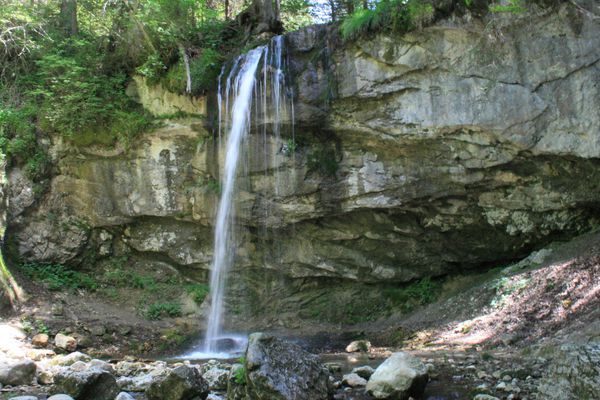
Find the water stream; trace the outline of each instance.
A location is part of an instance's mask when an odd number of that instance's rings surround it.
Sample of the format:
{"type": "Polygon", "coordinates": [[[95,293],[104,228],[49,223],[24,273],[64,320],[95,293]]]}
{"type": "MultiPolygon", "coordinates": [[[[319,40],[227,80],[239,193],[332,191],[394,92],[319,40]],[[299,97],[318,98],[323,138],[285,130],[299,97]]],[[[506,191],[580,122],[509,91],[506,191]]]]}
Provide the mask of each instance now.
{"type": "MultiPolygon", "coordinates": [[[[222,332],[226,283],[228,272],[233,264],[237,247],[235,224],[236,179],[240,174],[240,165],[248,152],[248,136],[253,125],[262,125],[264,148],[264,167],[267,172],[271,164],[278,165],[273,159],[281,155],[278,149],[275,154],[270,154],[267,144],[267,134],[273,134],[277,149],[281,142],[281,122],[283,118],[290,118],[293,122],[293,109],[289,93],[286,89],[283,68],[283,37],[277,36],[271,40],[269,45],[258,47],[240,56],[232,63],[224,67],[219,78],[218,92],[219,146],[225,146],[225,160],[221,178],[221,195],[216,218],[214,238],[214,253],[210,279],[210,310],[207,321],[206,335],[200,350],[196,350],[185,356],[192,358],[229,358],[245,346],[244,335],[227,334],[222,332]]],[[[278,195],[279,189],[278,174],[275,172],[274,196],[278,195]]]]}

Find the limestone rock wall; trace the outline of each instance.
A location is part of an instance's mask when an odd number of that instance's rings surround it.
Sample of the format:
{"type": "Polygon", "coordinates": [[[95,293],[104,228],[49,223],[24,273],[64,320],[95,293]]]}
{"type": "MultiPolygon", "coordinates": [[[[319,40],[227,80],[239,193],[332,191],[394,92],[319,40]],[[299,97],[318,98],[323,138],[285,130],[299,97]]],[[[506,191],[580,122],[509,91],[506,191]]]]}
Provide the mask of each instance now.
{"type": "MultiPolygon", "coordinates": [[[[248,142],[237,202],[240,246],[231,280],[231,306],[236,312],[295,313],[333,287],[351,294],[371,288],[510,260],[548,242],[597,227],[600,214],[600,32],[599,21],[569,5],[519,16],[492,16],[487,20],[455,17],[400,37],[379,36],[352,43],[343,43],[332,28],[317,26],[287,35],[287,52],[295,98],[296,122],[294,132],[286,125],[281,139],[271,135],[269,121],[258,122],[248,142]]],[[[31,201],[23,173],[11,172],[10,232],[23,259],[38,262],[75,262],[92,247],[101,258],[127,251],[142,260],[166,262],[192,278],[205,280],[212,254],[212,225],[219,194],[219,165],[224,160],[216,136],[208,131],[206,119],[173,120],[138,140],[129,150],[102,151],[55,146],[56,173],[46,194],[36,204],[31,201]]],[[[197,114],[208,113],[199,106],[197,114]]]]}

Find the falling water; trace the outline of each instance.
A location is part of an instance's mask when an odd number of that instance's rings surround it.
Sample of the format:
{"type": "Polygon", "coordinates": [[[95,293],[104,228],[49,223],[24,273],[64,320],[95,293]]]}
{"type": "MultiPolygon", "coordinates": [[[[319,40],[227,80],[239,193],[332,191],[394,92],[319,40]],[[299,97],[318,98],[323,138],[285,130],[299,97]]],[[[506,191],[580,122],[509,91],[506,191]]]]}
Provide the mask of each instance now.
{"type": "MultiPolygon", "coordinates": [[[[231,354],[219,352],[219,339],[225,338],[236,341],[237,337],[225,335],[221,332],[227,271],[233,263],[236,246],[234,234],[234,224],[236,181],[240,160],[246,152],[246,137],[249,133],[253,120],[262,120],[264,139],[266,144],[266,125],[270,124],[277,143],[280,144],[280,126],[283,116],[289,116],[293,122],[293,109],[291,105],[291,95],[285,90],[282,56],[283,38],[279,36],[273,39],[269,45],[256,48],[237,58],[226,75],[224,68],[219,78],[218,109],[219,125],[218,132],[220,146],[221,140],[226,141],[225,156],[225,163],[221,181],[221,196],[216,219],[214,242],[214,254],[210,282],[210,295],[211,305],[202,352],[191,353],[199,357],[225,357],[231,354]],[[287,95],[286,101],[282,101],[282,95],[287,95]],[[225,85],[220,82],[226,76],[225,85]]],[[[267,168],[269,155],[265,146],[265,168],[267,168]]],[[[277,194],[279,184],[275,183],[274,190],[277,194]]]]}

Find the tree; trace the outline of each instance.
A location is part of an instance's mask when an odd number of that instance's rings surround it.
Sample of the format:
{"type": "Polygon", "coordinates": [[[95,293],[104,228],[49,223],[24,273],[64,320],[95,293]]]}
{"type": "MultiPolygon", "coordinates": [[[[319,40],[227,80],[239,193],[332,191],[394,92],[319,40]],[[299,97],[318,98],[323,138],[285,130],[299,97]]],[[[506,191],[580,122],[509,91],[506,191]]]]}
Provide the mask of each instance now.
{"type": "Polygon", "coordinates": [[[78,34],[77,6],[77,0],[61,0],[60,13],[61,26],[67,36],[74,36],[78,34]]]}

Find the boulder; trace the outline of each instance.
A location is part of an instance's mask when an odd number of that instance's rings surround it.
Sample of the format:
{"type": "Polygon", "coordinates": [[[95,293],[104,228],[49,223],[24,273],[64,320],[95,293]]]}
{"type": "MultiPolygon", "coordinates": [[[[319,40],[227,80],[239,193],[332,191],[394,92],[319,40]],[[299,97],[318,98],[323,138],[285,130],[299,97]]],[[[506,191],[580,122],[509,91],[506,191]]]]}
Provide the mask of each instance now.
{"type": "Polygon", "coordinates": [[[0,364],[0,384],[16,386],[21,385],[27,385],[31,384],[37,370],[36,364],[30,360],[26,359],[17,362],[4,364],[0,364]]]}
{"type": "Polygon", "coordinates": [[[342,384],[346,386],[353,387],[364,386],[367,384],[367,380],[355,373],[351,373],[343,376],[342,380],[342,384]]]}
{"type": "Polygon", "coordinates": [[[32,339],[32,345],[38,347],[42,347],[42,348],[47,346],[49,341],[49,337],[47,334],[41,333],[40,334],[36,334],[32,339]]]}
{"type": "Polygon", "coordinates": [[[406,400],[410,397],[420,398],[423,394],[428,380],[428,375],[426,366],[418,359],[407,353],[401,352],[397,352],[384,361],[375,371],[368,381],[366,388],[368,393],[372,396],[378,399],[406,400]]]}
{"type": "Polygon", "coordinates": [[[71,396],[77,400],[113,400],[119,392],[115,377],[109,372],[95,368],[90,368],[83,371],[74,371],[69,368],[62,368],[54,374],[54,392],[65,393],[71,396]]]}
{"type": "Polygon", "coordinates": [[[77,346],[77,340],[73,337],[65,335],[61,333],[58,333],[55,337],[55,346],[61,349],[63,349],[71,352],[76,350],[77,346]]]}
{"type": "Polygon", "coordinates": [[[245,376],[248,394],[251,399],[285,400],[289,399],[302,400],[311,400],[328,399],[331,391],[329,373],[316,355],[311,354],[294,344],[289,343],[270,335],[262,333],[253,333],[249,338],[245,364],[245,376]]]}
{"type": "Polygon", "coordinates": [[[542,398],[549,400],[561,400],[592,399],[597,398],[600,386],[600,342],[583,345],[570,344],[562,346],[556,350],[547,368],[539,388],[540,393],[542,398]]]}
{"type": "Polygon", "coordinates": [[[475,400],[501,400],[498,398],[490,395],[484,394],[478,394],[472,399],[475,400]]]}
{"type": "Polygon", "coordinates": [[[365,340],[358,340],[350,343],[346,348],[346,352],[368,352],[371,348],[371,344],[369,341],[365,340]]]}
{"type": "Polygon", "coordinates": [[[149,400],[190,400],[197,397],[203,400],[208,396],[209,392],[208,384],[201,375],[198,369],[189,366],[183,365],[175,368],[165,375],[158,378],[152,382],[146,391],[146,395],[149,400]]]}

